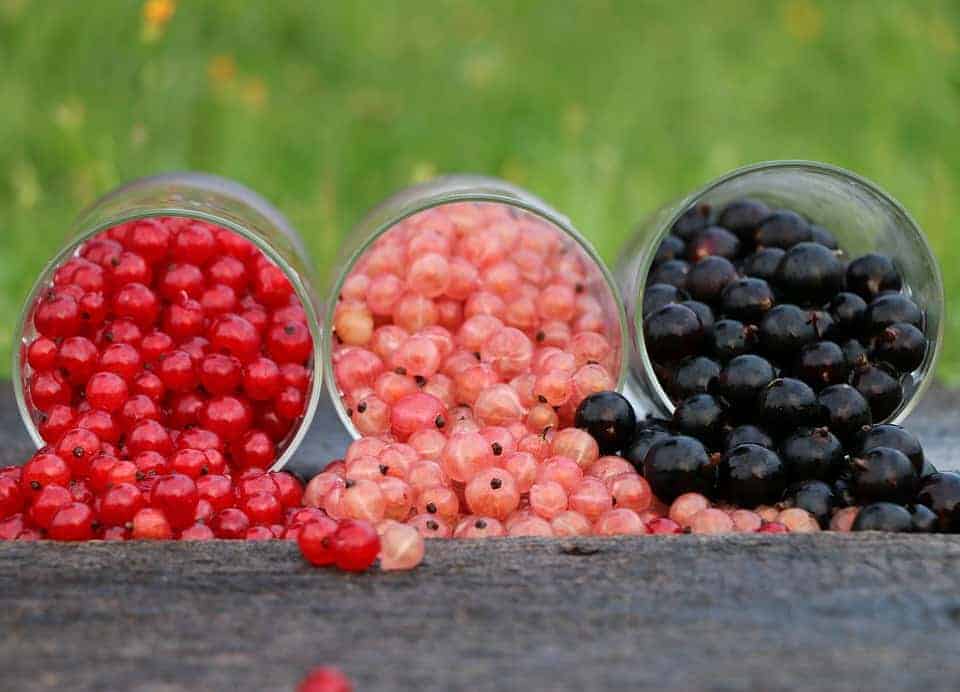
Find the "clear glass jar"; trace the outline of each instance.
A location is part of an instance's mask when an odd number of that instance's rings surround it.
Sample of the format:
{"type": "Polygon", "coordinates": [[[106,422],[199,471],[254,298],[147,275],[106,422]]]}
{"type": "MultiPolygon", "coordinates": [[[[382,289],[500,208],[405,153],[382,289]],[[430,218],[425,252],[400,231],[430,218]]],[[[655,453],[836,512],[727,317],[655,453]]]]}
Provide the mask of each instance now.
{"type": "MultiPolygon", "coordinates": [[[[588,300],[602,315],[595,327],[604,331],[613,347],[610,355],[612,386],[622,388],[626,373],[626,318],[615,281],[592,246],[567,218],[527,191],[498,179],[473,175],[453,175],[443,177],[402,190],[371,210],[351,231],[341,253],[341,259],[334,271],[325,318],[325,333],[330,335],[330,348],[325,354],[325,377],[329,395],[343,424],[355,438],[361,436],[342,398],[334,366],[339,340],[335,335],[335,324],[338,308],[344,298],[345,282],[363,267],[369,252],[390,239],[392,233],[403,233],[405,228],[421,226],[429,214],[456,214],[456,210],[481,213],[494,218],[500,215],[507,222],[520,228],[519,236],[532,237],[545,229],[556,236],[560,246],[574,253],[568,257],[584,268],[584,280],[577,284],[578,299],[588,300]]],[[[470,236],[470,228],[461,224],[455,232],[455,238],[470,236]]],[[[523,249],[522,239],[513,248],[523,249]]],[[[404,267],[397,272],[402,276],[404,267]]]]}
{"type": "Polygon", "coordinates": [[[37,334],[33,318],[38,299],[51,286],[55,272],[62,263],[78,254],[85,241],[110,228],[129,222],[156,217],[180,217],[194,219],[225,228],[252,242],[289,280],[306,314],[307,324],[313,340],[312,355],[308,364],[311,375],[304,402],[303,414],[292,426],[286,437],[277,444],[277,458],[271,469],[279,470],[287,463],[301,442],[317,409],[322,385],[321,367],[322,333],[320,329],[312,266],[302,240],[279,211],[259,195],[236,182],[205,173],[181,172],[142,178],[111,191],[80,214],[70,230],[64,246],[43,268],[25,301],[18,323],[13,358],[15,395],[22,420],[35,444],[40,447],[46,444],[38,429],[40,413],[30,404],[27,384],[32,370],[26,360],[26,348],[37,334]]]}
{"type": "Polygon", "coordinates": [[[736,199],[747,197],[764,202],[770,206],[791,209],[831,231],[850,258],[872,251],[892,257],[903,278],[904,290],[925,312],[924,332],[928,342],[924,361],[918,369],[902,376],[903,399],[886,421],[898,423],[910,414],[931,382],[942,341],[944,326],[944,289],[938,263],[919,225],[898,202],[874,184],[853,173],[824,163],[804,161],[773,161],[749,165],[726,174],[681,199],[664,206],[640,223],[622,254],[615,273],[626,303],[632,346],[626,392],[635,404],[653,415],[671,415],[675,407],[656,375],[643,340],[643,293],[657,248],[686,210],[705,203],[715,210],[736,199]]]}

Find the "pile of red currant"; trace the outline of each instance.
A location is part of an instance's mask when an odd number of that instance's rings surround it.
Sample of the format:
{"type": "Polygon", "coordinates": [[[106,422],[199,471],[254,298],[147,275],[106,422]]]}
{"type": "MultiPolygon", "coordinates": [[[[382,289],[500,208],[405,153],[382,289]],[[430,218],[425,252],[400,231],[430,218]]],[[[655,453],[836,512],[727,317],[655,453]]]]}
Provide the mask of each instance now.
{"type": "MultiPolygon", "coordinates": [[[[298,539],[310,561],[355,570],[367,568],[381,552],[381,540],[372,526],[362,522],[332,522],[322,511],[302,506],[303,484],[292,475],[269,470],[300,425],[313,381],[313,340],[305,312],[285,273],[251,243],[234,232],[190,218],[151,218],[114,227],[83,243],[74,255],[60,265],[29,315],[35,331],[24,346],[22,378],[27,404],[39,433],[47,443],[24,466],[0,469],[0,539],[111,540],[140,539],[298,539]]],[[[417,533],[411,530],[384,540],[384,567],[408,565],[417,554],[417,533]]]]}

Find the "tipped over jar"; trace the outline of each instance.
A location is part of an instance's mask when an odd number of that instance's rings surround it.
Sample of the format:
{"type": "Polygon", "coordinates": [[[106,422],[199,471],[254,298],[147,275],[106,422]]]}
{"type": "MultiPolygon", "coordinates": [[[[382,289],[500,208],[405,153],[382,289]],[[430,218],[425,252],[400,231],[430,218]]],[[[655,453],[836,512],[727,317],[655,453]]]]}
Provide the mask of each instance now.
{"type": "Polygon", "coordinates": [[[326,327],[331,336],[326,375],[330,395],[344,425],[355,436],[390,436],[402,442],[415,435],[436,437],[440,446],[448,435],[495,427],[516,441],[530,434],[543,435],[571,424],[579,401],[592,392],[621,388],[626,372],[626,322],[616,285],[593,248],[566,218],[526,191],[495,179],[454,175],[404,190],[377,207],[354,229],[327,306],[326,327]]]}
{"type": "Polygon", "coordinates": [[[101,453],[130,467],[136,479],[172,470],[193,476],[249,468],[282,468],[300,444],[317,407],[321,384],[321,337],[311,279],[311,266],[301,240],[278,211],[250,190],[234,182],[206,174],[182,173],[140,179],[102,197],[75,222],[70,238],[40,274],[25,304],[17,329],[13,368],[17,401],[23,421],[37,446],[56,446],[71,429],[93,431],[101,453]]]}
{"type": "Polygon", "coordinates": [[[875,185],[849,172],[822,163],[785,161],[756,164],[732,172],[656,212],[639,226],[615,273],[625,298],[632,344],[627,391],[652,415],[714,419],[722,415],[766,426],[816,424],[823,405],[816,400],[829,387],[827,397],[842,398],[843,386],[853,387],[866,401],[870,410],[848,422],[900,422],[911,412],[931,380],[942,338],[944,299],[938,264],[920,228],[903,207],[875,185]],[[767,394],[762,391],[771,380],[799,382],[794,391],[767,394]],[[717,417],[704,409],[709,398],[718,408],[717,417]],[[693,396],[696,406],[677,407],[693,396]]]}

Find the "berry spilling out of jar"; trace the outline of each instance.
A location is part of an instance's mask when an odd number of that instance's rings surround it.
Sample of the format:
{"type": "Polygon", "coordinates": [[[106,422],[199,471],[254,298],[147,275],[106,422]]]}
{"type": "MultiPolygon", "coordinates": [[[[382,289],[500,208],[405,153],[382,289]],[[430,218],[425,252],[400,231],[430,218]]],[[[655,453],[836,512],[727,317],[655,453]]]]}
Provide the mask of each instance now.
{"type": "Polygon", "coordinates": [[[590,394],[615,388],[619,379],[623,337],[616,300],[598,264],[572,237],[535,215],[502,203],[449,203],[409,216],[382,235],[362,254],[343,283],[333,313],[333,372],[344,409],[359,435],[387,437],[404,444],[415,435],[437,433],[449,439],[493,426],[508,431],[513,439],[571,426],[579,403],[590,394]]]}
{"type": "MultiPolygon", "coordinates": [[[[698,205],[683,213],[656,253],[643,298],[643,337],[661,386],[676,406],[671,421],[645,421],[626,454],[642,471],[656,497],[668,502],[691,493],[747,509],[774,505],[808,512],[820,528],[907,530],[949,529],[950,521],[935,522],[930,516],[932,500],[922,490],[931,482],[954,478],[953,474],[935,474],[916,439],[902,427],[881,423],[900,409],[904,396],[902,383],[924,363],[928,348],[924,310],[912,300],[893,259],[876,253],[849,258],[830,232],[790,210],[770,208],[758,200],[740,199],[715,212],[707,205],[698,205]]],[[[797,531],[789,521],[778,522],[797,531]]]]}

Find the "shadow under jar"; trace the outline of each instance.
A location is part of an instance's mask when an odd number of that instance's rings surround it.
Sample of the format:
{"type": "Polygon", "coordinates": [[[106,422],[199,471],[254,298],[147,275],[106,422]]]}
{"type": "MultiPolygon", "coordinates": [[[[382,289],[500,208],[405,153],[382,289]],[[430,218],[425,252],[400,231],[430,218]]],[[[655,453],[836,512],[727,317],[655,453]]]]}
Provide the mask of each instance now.
{"type": "Polygon", "coordinates": [[[329,393],[345,427],[355,436],[391,436],[401,441],[424,429],[447,435],[493,426],[509,429],[515,437],[571,425],[578,402],[591,392],[622,388],[626,369],[626,322],[616,285],[593,248],[566,218],[526,191],[496,179],[459,174],[403,190],[377,207],[351,232],[352,245],[345,248],[327,308],[325,330],[331,335],[326,374],[329,393]]]}
{"type": "Polygon", "coordinates": [[[283,469],[299,446],[315,413],[320,393],[321,338],[309,262],[302,240],[273,206],[240,184],[207,173],[170,173],[137,180],[108,193],[79,216],[63,249],[45,266],[26,300],[17,328],[13,367],[15,391],[20,414],[36,446],[54,445],[64,432],[78,426],[95,431],[106,450],[124,459],[148,451],[170,458],[177,448],[211,448],[209,473],[252,467],[283,469]]]}
{"type": "MultiPolygon", "coordinates": [[[[920,228],[904,208],[874,184],[850,172],[814,161],[763,162],[730,172],[680,200],[662,208],[640,224],[615,273],[626,302],[632,343],[627,394],[652,416],[671,416],[680,400],[700,392],[739,399],[726,381],[718,385],[719,370],[740,353],[754,353],[772,362],[775,376],[805,380],[816,392],[831,384],[850,383],[870,402],[874,422],[900,422],[911,412],[931,380],[943,335],[944,292],[938,263],[920,228]],[[702,335],[680,325],[687,317],[703,326],[702,335]]],[[[743,421],[752,422],[754,400],[729,402],[743,421]]]]}

